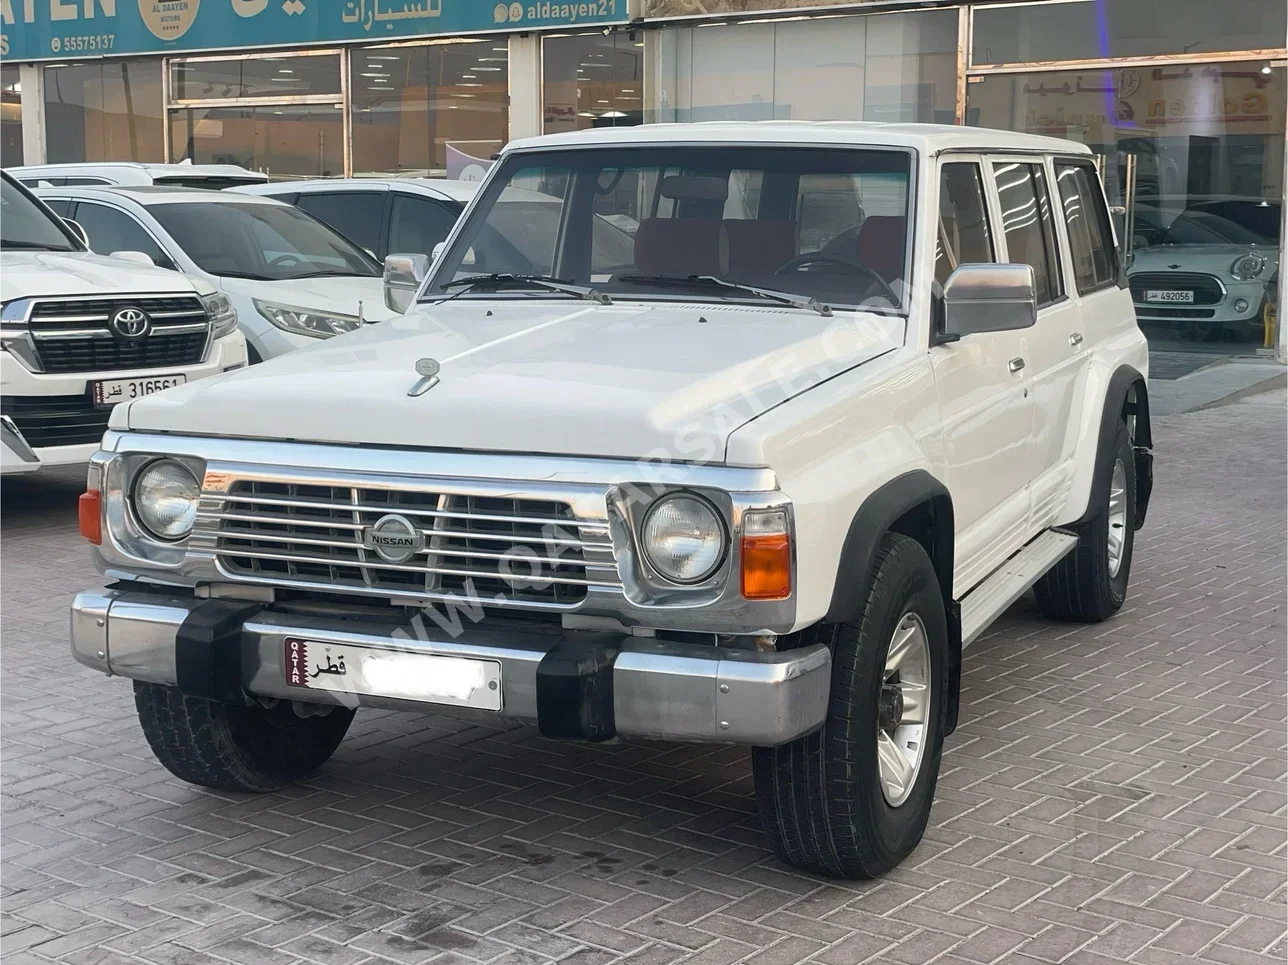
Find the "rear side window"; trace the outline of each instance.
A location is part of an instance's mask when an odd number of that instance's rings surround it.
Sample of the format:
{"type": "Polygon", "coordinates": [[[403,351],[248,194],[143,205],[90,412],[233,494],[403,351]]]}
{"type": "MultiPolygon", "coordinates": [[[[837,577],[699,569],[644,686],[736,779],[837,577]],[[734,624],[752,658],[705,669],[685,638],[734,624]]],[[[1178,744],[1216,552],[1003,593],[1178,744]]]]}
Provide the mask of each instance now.
{"type": "Polygon", "coordinates": [[[992,263],[996,260],[989,226],[979,165],[972,162],[945,163],[941,169],[939,208],[939,231],[937,239],[935,277],[940,286],[944,285],[954,269],[963,264],[992,263]]]}
{"type": "Polygon", "coordinates": [[[60,217],[65,218],[69,218],[71,209],[73,202],[68,199],[42,199],[47,206],[56,214],[60,217]]]}
{"type": "Polygon", "coordinates": [[[385,192],[347,191],[346,192],[302,193],[296,201],[296,205],[337,231],[355,244],[366,249],[374,255],[379,254],[385,192]]]}
{"type": "Polygon", "coordinates": [[[433,201],[395,192],[392,206],[390,230],[389,253],[416,253],[432,256],[434,246],[444,241],[454,225],[459,213],[433,201]]]}
{"type": "Polygon", "coordinates": [[[1038,307],[1052,303],[1063,294],[1051,209],[1042,166],[1038,164],[1015,162],[999,162],[993,164],[1002,214],[1002,228],[1007,241],[1008,257],[1011,263],[1027,263],[1034,268],[1038,307]]]}
{"type": "Polygon", "coordinates": [[[1070,249],[1077,289],[1080,294],[1086,294],[1115,283],[1117,274],[1114,244],[1107,208],[1093,168],[1088,165],[1067,163],[1056,165],[1056,174],[1064,217],[1069,233],[1070,249]]]}

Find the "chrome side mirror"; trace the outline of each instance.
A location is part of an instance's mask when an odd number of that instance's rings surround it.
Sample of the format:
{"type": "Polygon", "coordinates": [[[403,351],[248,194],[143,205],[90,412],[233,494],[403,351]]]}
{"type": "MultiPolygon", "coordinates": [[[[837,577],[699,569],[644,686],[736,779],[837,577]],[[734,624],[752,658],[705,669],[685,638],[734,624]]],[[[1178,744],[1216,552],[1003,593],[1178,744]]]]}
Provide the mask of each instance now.
{"type": "Polygon", "coordinates": [[[971,334],[1012,330],[1030,327],[1035,324],[1037,311],[1035,278],[1032,266],[1025,264],[968,264],[959,266],[949,277],[943,289],[943,324],[942,341],[952,341],[971,334]]]}
{"type": "Polygon", "coordinates": [[[385,304],[391,310],[400,314],[405,313],[410,307],[421,284],[427,275],[430,265],[430,260],[426,255],[417,253],[407,254],[390,254],[385,258],[383,282],[385,304]]]}
{"type": "Polygon", "coordinates": [[[63,222],[82,243],[88,248],[89,242],[87,233],[83,227],[77,221],[64,217],[63,222]]]}

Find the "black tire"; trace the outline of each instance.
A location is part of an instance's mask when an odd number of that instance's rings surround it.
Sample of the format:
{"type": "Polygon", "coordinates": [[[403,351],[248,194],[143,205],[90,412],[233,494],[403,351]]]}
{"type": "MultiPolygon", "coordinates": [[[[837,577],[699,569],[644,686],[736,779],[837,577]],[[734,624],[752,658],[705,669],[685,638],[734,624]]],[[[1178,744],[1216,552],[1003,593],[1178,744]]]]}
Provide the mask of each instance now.
{"type": "Polygon", "coordinates": [[[873,581],[859,618],[853,623],[820,625],[801,635],[796,646],[827,642],[832,652],[833,668],[828,714],[822,730],[778,748],[753,748],[753,771],[762,825],[777,856],[803,871],[848,879],[876,878],[899,864],[920,842],[928,821],[939,769],[948,680],[948,633],[944,601],[933,565],[920,543],[901,535],[887,534],[875,556],[873,581]],[[915,612],[923,624],[929,645],[932,689],[927,718],[927,743],[909,797],[896,808],[888,805],[878,781],[876,732],[887,650],[896,627],[909,611],[915,612]]]}
{"type": "Polygon", "coordinates": [[[261,705],[237,706],[186,696],[174,687],[136,681],[134,685],[136,708],[142,729],[155,756],[173,775],[189,783],[220,790],[242,792],[269,792],[310,775],[328,760],[345,735],[355,711],[337,706],[324,715],[300,718],[286,700],[269,709],[261,705]]]}
{"type": "Polygon", "coordinates": [[[1109,493],[1115,464],[1121,463],[1124,469],[1126,509],[1121,562],[1116,574],[1112,571],[1109,554],[1110,515],[1108,498],[1103,498],[1096,514],[1076,529],[1078,542],[1074,549],[1050,570],[1034,587],[1036,599],[1043,613],[1050,619],[1089,623],[1102,622],[1117,612],[1125,602],[1130,573],[1134,542],[1136,499],[1135,458],[1126,423],[1120,425],[1114,443],[1113,456],[1106,469],[1110,478],[1096,481],[1092,493],[1109,493]]]}

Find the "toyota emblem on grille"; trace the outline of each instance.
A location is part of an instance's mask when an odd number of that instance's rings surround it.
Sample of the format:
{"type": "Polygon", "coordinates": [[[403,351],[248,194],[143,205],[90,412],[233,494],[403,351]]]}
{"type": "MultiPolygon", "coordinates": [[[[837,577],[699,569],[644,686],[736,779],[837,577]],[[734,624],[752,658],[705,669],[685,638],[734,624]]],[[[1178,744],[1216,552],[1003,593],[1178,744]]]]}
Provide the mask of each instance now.
{"type": "Polygon", "coordinates": [[[110,325],[114,333],[122,339],[133,340],[140,339],[148,335],[151,327],[151,320],[147,314],[139,308],[126,306],[116,311],[110,319],[110,325]]]}
{"type": "Polygon", "coordinates": [[[404,516],[392,514],[382,517],[363,532],[363,546],[372,550],[385,561],[396,564],[408,562],[425,547],[424,536],[416,526],[404,516]]]}

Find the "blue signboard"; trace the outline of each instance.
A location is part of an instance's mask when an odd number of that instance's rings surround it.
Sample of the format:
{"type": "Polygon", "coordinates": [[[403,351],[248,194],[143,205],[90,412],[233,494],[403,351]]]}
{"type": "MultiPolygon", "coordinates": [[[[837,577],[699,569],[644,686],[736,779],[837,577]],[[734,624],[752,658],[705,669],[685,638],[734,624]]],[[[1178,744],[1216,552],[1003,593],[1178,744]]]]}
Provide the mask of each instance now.
{"type": "Polygon", "coordinates": [[[628,0],[584,0],[577,2],[474,0],[0,0],[0,56],[9,61],[65,60],[117,55],[241,49],[305,44],[390,41],[422,36],[583,26],[626,22],[628,0]]]}

